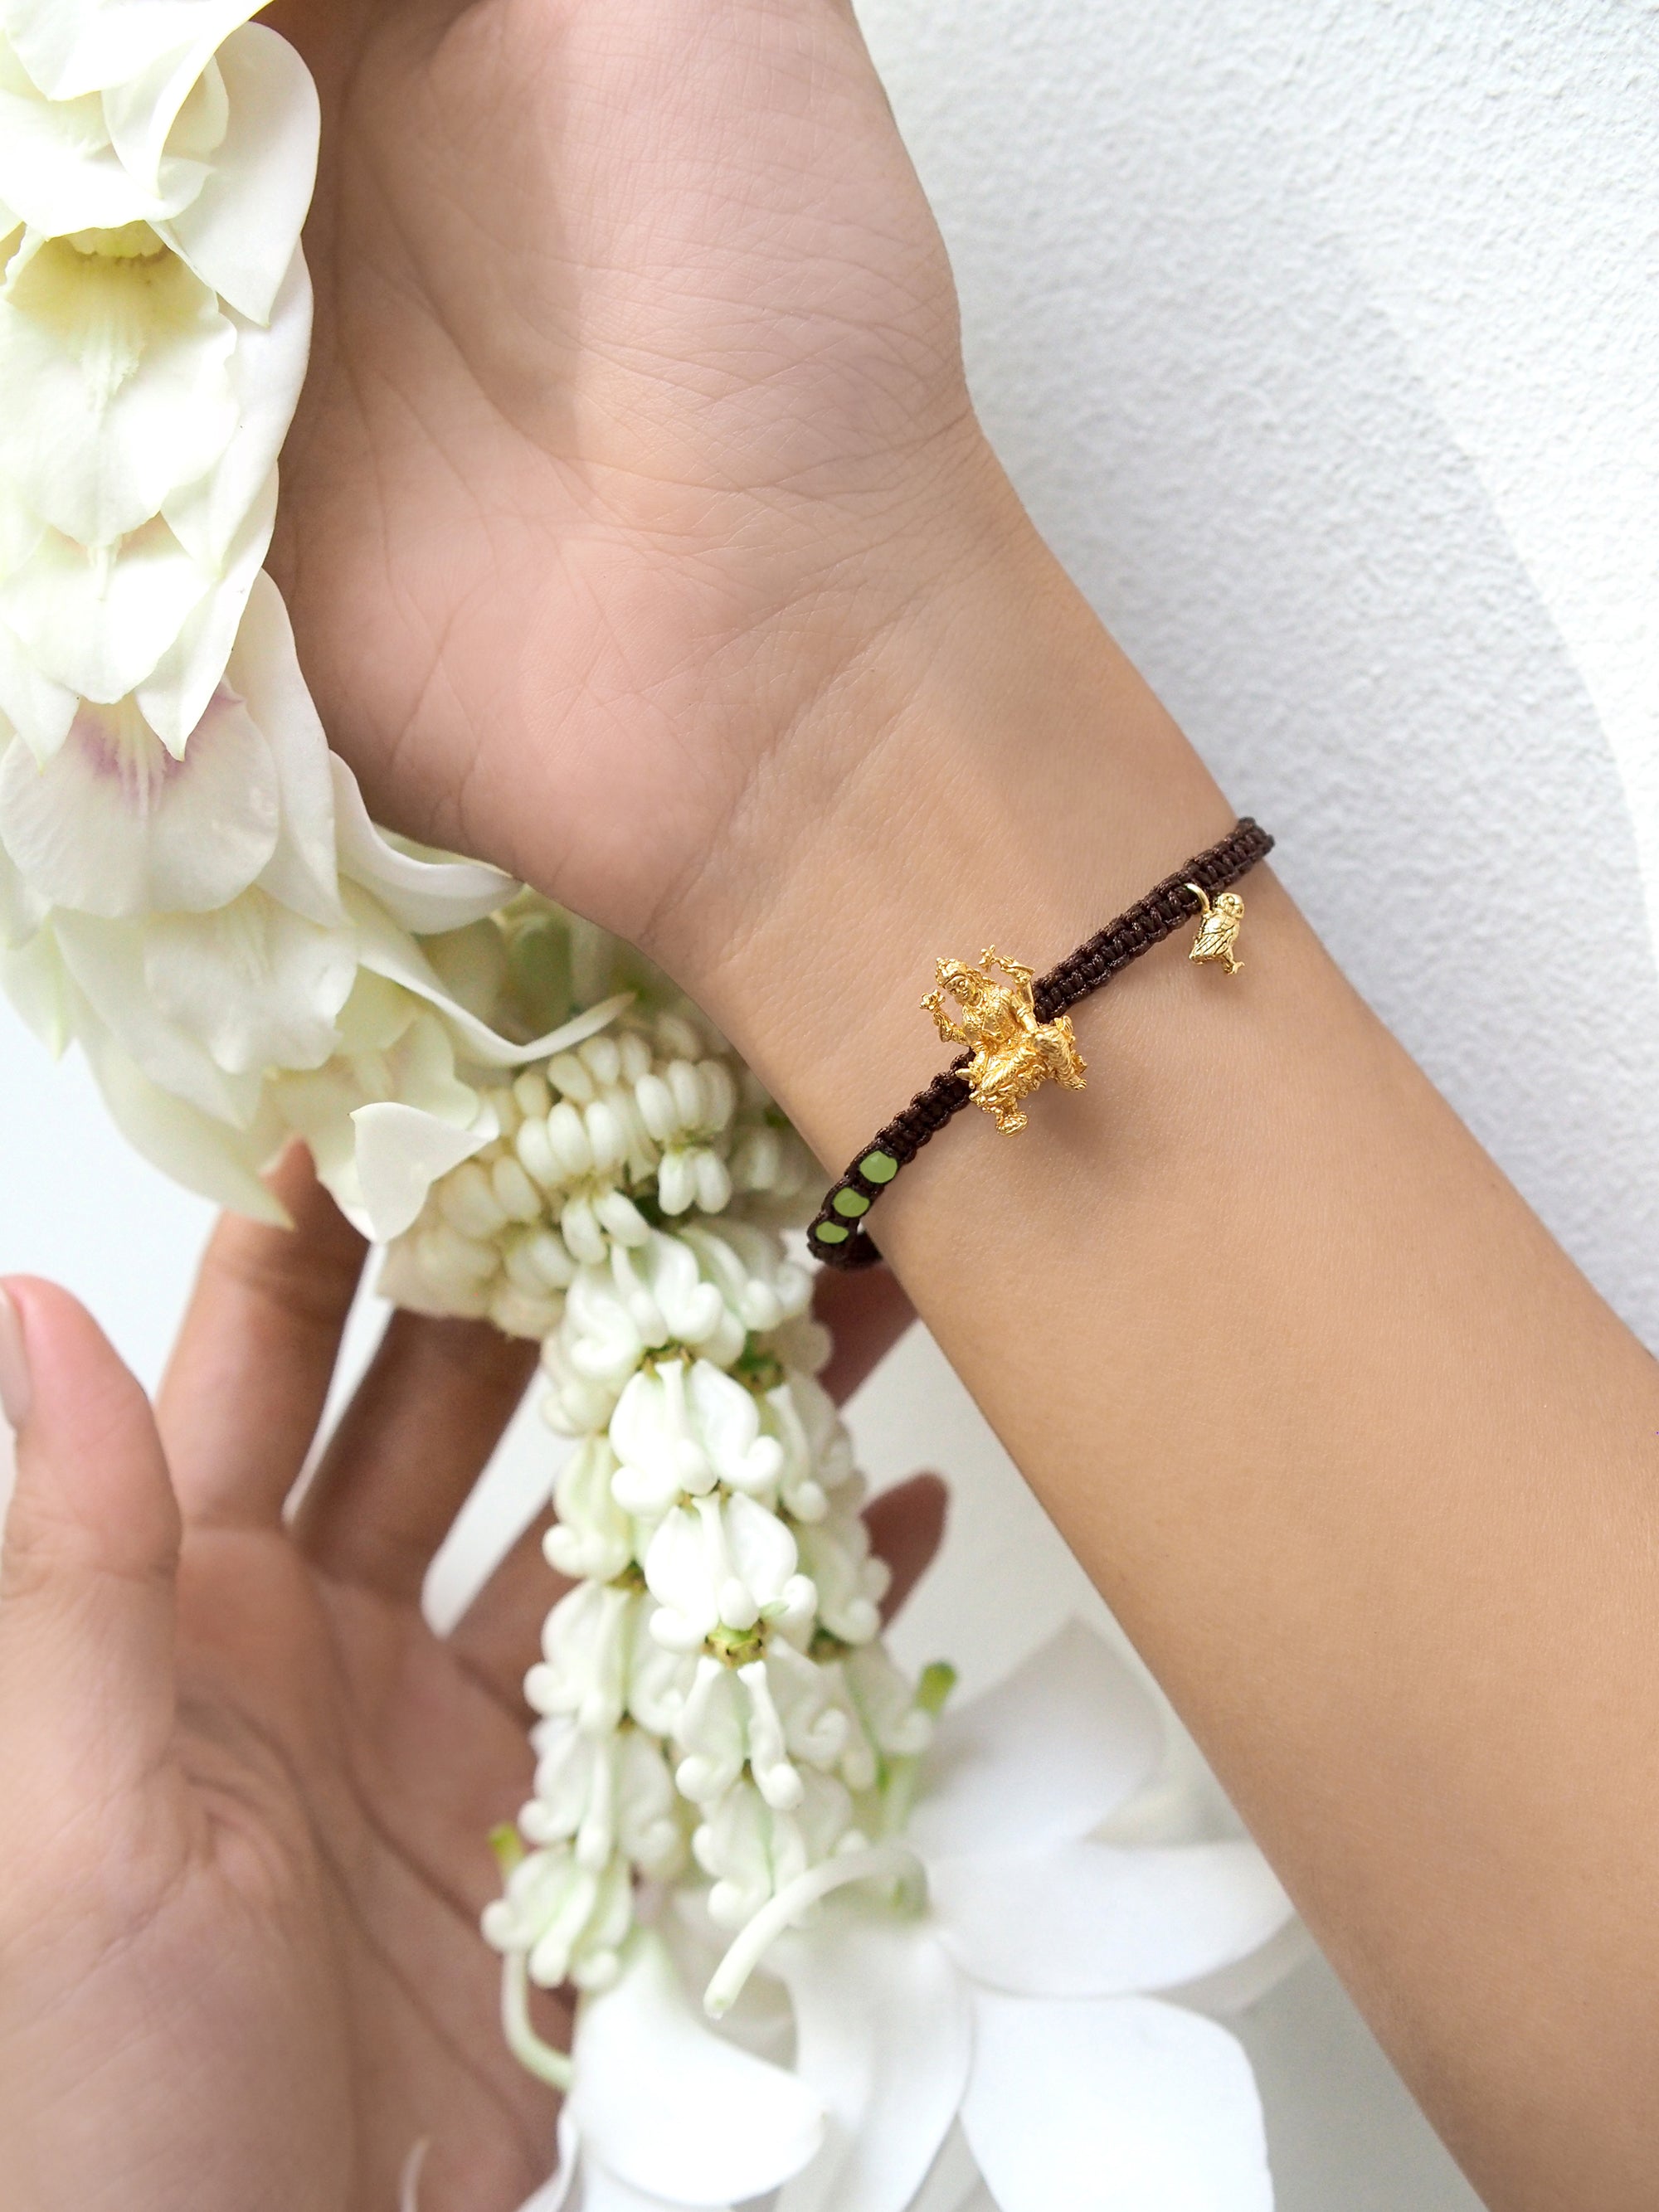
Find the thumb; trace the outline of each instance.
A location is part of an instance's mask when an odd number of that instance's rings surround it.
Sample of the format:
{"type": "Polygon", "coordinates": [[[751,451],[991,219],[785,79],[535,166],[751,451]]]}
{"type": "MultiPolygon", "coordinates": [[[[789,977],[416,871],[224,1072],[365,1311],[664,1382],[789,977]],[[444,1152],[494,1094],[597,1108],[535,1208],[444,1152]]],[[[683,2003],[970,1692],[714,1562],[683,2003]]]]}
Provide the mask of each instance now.
{"type": "Polygon", "coordinates": [[[64,1291],[41,1281],[15,1277],[0,1284],[0,1401],[15,1435],[15,1479],[0,1557],[0,1744],[38,1781],[54,1765],[100,1793],[152,1771],[170,1736],[173,1706],[173,1592],[181,1524],[151,1410],[143,1391],[86,1310],[64,1291]]]}

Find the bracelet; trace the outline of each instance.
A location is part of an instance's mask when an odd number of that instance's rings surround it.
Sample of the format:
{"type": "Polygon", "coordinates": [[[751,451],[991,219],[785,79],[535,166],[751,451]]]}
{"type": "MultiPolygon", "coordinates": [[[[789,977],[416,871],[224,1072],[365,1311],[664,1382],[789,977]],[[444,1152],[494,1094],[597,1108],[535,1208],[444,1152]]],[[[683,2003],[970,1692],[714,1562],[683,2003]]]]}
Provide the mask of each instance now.
{"type": "Polygon", "coordinates": [[[948,958],[937,962],[938,986],[922,1002],[945,1039],[966,1048],[871,1139],[827,1194],[807,1232],[810,1248],[825,1264],[846,1271],[872,1266],[883,1257],[862,1219],[903,1167],[963,1106],[977,1103],[1010,1134],[1026,1126],[1019,1102],[1052,1079],[1072,1091],[1085,1088],[1085,1068],[1066,1010],[1101,988],[1129,963],[1193,918],[1201,922],[1188,958],[1237,973],[1242,966],[1235,951],[1243,913],[1243,900],[1230,888],[1272,849],[1274,839],[1251,818],[1243,817],[1227,836],[1190,860],[1042,975],[987,948],[977,968],[948,958]],[[946,1013],[942,1001],[948,994],[962,1007],[961,1019],[946,1013]]]}

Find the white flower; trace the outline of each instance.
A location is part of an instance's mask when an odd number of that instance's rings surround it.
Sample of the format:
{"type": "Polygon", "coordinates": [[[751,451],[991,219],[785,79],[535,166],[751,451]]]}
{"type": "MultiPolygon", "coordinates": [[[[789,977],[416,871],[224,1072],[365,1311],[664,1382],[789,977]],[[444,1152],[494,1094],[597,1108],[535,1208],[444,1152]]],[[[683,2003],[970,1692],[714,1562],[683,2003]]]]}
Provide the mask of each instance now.
{"type": "MultiPolygon", "coordinates": [[[[293,1133],[307,1139],[325,1181],[355,1218],[386,1234],[417,1212],[431,1180],[490,1139],[495,1127],[467,1069],[518,1061],[546,1048],[509,1043],[458,1000],[419,945],[414,930],[459,933],[513,895],[512,881],[489,867],[414,860],[373,830],[345,764],[331,758],[300,672],[280,595],[258,578],[226,672],[181,758],[164,749],[132,700],[80,707],[66,740],[42,767],[18,737],[0,743],[0,927],[6,985],[54,1050],[79,1039],[117,1119],[140,1149],[204,1194],[257,1213],[270,1212],[258,1175],[293,1133]]],[[[618,1010],[616,1000],[570,1024],[554,1043],[584,1035],[618,1010]]]]}
{"type": "Polygon", "coordinates": [[[651,1633],[671,1650],[694,1651],[718,1630],[747,1632],[763,1620],[800,1627],[811,1620],[818,1600],[812,1582],[798,1571],[797,1544],[787,1525],[752,1498],[740,1494],[702,1496],[668,1511],[651,1537],[643,1564],[647,1583],[659,1607],[651,1621],[651,1633]]]}
{"type": "Polygon", "coordinates": [[[761,1434],[761,1410],[753,1393],[706,1358],[692,1360],[667,1358],[633,1375],[622,1394],[609,1425],[609,1436],[619,1463],[613,1487],[617,1500],[629,1513],[642,1517],[659,1517],[682,1497],[703,1496],[719,1482],[770,1505],[775,1499],[784,1454],[777,1439],[761,1434]]]}
{"type": "Polygon", "coordinates": [[[202,10],[179,47],[134,49],[134,76],[110,76],[112,52],[148,10],[140,5],[85,23],[106,39],[94,70],[106,81],[67,97],[42,98],[45,58],[82,66],[52,46],[62,21],[14,6],[11,46],[0,49],[0,197],[27,225],[12,231],[0,294],[0,373],[10,400],[0,436],[0,713],[43,759],[62,742],[82,701],[111,708],[128,700],[172,752],[180,752],[218,686],[271,532],[276,496],[275,462],[305,373],[312,296],[298,240],[316,160],[317,100],[304,65],[279,37],[255,25],[237,30],[215,59],[202,10]]]}
{"type": "Polygon", "coordinates": [[[678,1871],[684,1856],[684,1838],[677,1808],[673,1780],[659,1743],[640,1729],[623,1726],[606,1736],[586,1734],[564,1719],[541,1723],[535,1736],[539,1754],[533,1799],[520,1812],[519,1828],[532,1844],[570,1842],[577,1864],[591,1871],[601,1871],[618,1851],[649,1878],[662,1880],[678,1871]]]}
{"type": "MultiPolygon", "coordinates": [[[[1127,1671],[1090,1632],[1073,1626],[995,1690],[939,1723],[907,1838],[927,1868],[927,1909],[917,1915],[846,1893],[823,1907],[814,1924],[778,1941],[769,1962],[790,1990],[797,2034],[796,2069],[831,2114],[824,2152],[780,2194],[776,2212],[901,2212],[922,2185],[956,2118],[1000,2212],[1266,2212],[1272,2201],[1257,2097],[1243,2052],[1217,2024],[1150,1992],[1180,1991],[1262,1948],[1290,1920],[1290,1904],[1254,1846],[1242,1840],[1132,1848],[1089,1839],[1151,1777],[1164,1748],[1158,1716],[1127,1671]]],[[[740,1937],[709,1990],[711,2006],[727,1996],[769,1930],[797,1909],[786,1893],[740,1937]]],[[[812,1885],[821,1893],[836,1879],[833,1864],[812,1885]]]]}
{"type": "Polygon", "coordinates": [[[680,2212],[688,2206],[720,2212],[767,2196],[811,2161],[824,2136],[825,2115],[819,2100],[794,2075],[711,2029],[689,1996],[662,1936],[654,1929],[638,1929],[625,1946],[619,1976],[605,1992],[584,1997],[579,2009],[570,2065],[571,2086],[561,2125],[559,2173],[523,2210],[529,2212],[680,2212]]]}
{"type": "Polygon", "coordinates": [[[525,1959],[530,1979],[542,1988],[556,1988],[569,1981],[584,1989],[602,1989],[617,1977],[621,1948],[633,1925],[632,1870],[627,1858],[617,1853],[595,1869],[583,1864],[574,1849],[562,1843],[529,1851],[508,1872],[503,1896],[486,1907],[481,1924],[485,1939],[501,1952],[525,1959]]]}

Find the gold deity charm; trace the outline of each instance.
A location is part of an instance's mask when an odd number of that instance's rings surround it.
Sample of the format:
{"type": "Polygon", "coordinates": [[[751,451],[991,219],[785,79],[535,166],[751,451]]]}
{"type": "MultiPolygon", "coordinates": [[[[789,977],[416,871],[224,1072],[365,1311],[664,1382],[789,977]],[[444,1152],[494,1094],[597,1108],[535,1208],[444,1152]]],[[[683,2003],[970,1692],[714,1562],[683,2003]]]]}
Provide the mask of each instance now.
{"type": "Polygon", "coordinates": [[[1243,963],[1236,956],[1235,947],[1243,918],[1243,901],[1237,892],[1224,891],[1212,904],[1200,886],[1190,882],[1186,885],[1199,899],[1203,913],[1201,927],[1189,950],[1189,959],[1195,963],[1222,963],[1229,975],[1239,973],[1243,963]]]}
{"type": "Polygon", "coordinates": [[[1035,971],[986,947],[979,968],[944,957],[936,962],[939,986],[922,1000],[945,1042],[968,1046],[973,1054],[964,1073],[973,1100],[994,1117],[1000,1131],[1013,1133],[1028,1125],[1019,1103],[1050,1079],[1075,1091],[1085,1088],[1085,1065],[1078,1049],[1072,1022],[1063,1015],[1044,1024],[1036,1016],[1032,988],[1035,971]],[[947,992],[963,1010],[959,1021],[945,1011],[942,1000],[947,992]],[[988,971],[999,969],[1010,982],[1000,984],[988,971]]]}

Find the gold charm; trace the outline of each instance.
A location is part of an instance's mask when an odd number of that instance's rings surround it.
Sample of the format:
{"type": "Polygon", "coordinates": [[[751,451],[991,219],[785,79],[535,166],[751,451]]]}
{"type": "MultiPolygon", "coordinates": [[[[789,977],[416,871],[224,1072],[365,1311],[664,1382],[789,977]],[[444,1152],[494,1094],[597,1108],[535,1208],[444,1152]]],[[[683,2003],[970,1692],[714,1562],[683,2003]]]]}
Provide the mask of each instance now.
{"type": "Polygon", "coordinates": [[[1243,966],[1234,950],[1243,917],[1243,900],[1234,891],[1222,892],[1212,904],[1200,885],[1188,882],[1186,886],[1199,898],[1203,910],[1201,927],[1189,950],[1189,960],[1197,963],[1221,962],[1229,975],[1239,973],[1243,966]]]}
{"type": "Polygon", "coordinates": [[[978,969],[953,959],[940,958],[936,963],[939,986],[922,1000],[945,1042],[969,1046],[973,1055],[965,1072],[973,1100],[993,1116],[1000,1131],[1013,1133],[1027,1126],[1028,1115],[1018,1110],[1020,1103],[1050,1079],[1075,1091],[1085,1088],[1085,1065],[1078,1049],[1072,1022],[1065,1015],[1044,1024],[1036,1017],[1032,988],[1035,971],[986,947],[978,969]],[[947,992],[963,1010],[960,1021],[945,1012],[941,1001],[947,992]],[[1009,984],[998,983],[987,970],[995,967],[1011,980],[1009,984]]]}

